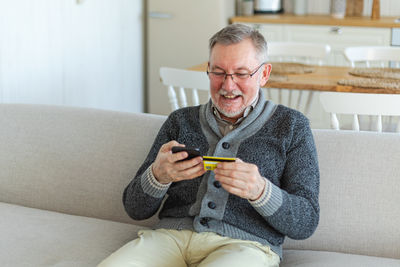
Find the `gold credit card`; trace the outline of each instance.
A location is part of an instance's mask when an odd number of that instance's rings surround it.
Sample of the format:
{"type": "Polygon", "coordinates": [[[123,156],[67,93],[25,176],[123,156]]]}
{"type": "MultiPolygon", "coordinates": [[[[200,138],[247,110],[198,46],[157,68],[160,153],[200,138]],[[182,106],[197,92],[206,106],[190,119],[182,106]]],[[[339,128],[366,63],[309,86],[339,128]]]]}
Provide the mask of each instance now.
{"type": "Polygon", "coordinates": [[[204,169],[212,171],[213,170],[214,170],[219,162],[235,162],[236,158],[222,157],[205,156],[201,157],[203,158],[204,169]]]}

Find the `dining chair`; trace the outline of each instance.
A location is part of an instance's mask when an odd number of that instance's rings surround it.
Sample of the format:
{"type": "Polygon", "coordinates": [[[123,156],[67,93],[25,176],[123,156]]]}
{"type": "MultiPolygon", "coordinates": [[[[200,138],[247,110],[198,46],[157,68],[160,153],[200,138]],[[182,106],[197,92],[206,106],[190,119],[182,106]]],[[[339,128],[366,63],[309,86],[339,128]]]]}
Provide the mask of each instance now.
{"type": "Polygon", "coordinates": [[[344,53],[345,57],[350,63],[352,67],[358,67],[356,66],[365,67],[389,67],[400,68],[400,47],[386,46],[359,46],[355,47],[349,47],[345,48],[344,53]]]}
{"type": "MultiPolygon", "coordinates": [[[[268,42],[268,58],[270,62],[284,62],[301,63],[311,65],[318,65],[320,66],[325,64],[331,51],[331,47],[326,44],[322,44],[299,42],[268,42]]],[[[306,115],[309,113],[314,93],[313,91],[308,91],[298,90],[297,101],[293,102],[293,90],[273,88],[266,91],[269,99],[273,99],[272,94],[275,90],[278,94],[278,98],[275,102],[294,108],[301,111],[306,115]],[[302,103],[303,93],[308,93],[305,103],[304,108],[301,107],[302,103]],[[283,94],[286,90],[288,95],[287,101],[283,101],[283,94]]],[[[274,71],[273,64],[272,66],[272,74],[274,71]]]]}
{"type": "MultiPolygon", "coordinates": [[[[384,46],[353,46],[345,48],[344,53],[345,57],[350,63],[353,68],[359,67],[370,68],[383,68],[387,67],[394,68],[400,68],[400,47],[384,46]]],[[[390,117],[385,117],[383,124],[388,125],[392,124],[393,117],[389,116],[390,117]]],[[[369,115],[369,118],[359,118],[360,120],[365,119],[369,120],[371,126],[372,119],[369,115]]]]}
{"type": "Polygon", "coordinates": [[[394,131],[400,134],[400,94],[381,94],[359,93],[335,92],[322,92],[320,95],[320,101],[325,111],[329,112],[331,116],[331,127],[336,130],[340,130],[341,129],[337,114],[353,115],[352,129],[356,131],[360,131],[359,115],[371,115],[376,116],[375,126],[373,130],[379,132],[383,132],[382,120],[382,116],[395,116],[398,120],[394,131]]]}
{"type": "Polygon", "coordinates": [[[301,42],[268,42],[268,55],[270,60],[277,60],[280,62],[298,62],[308,64],[323,65],[325,62],[331,50],[330,46],[326,44],[309,43],[301,42]]]}
{"type": "Polygon", "coordinates": [[[195,106],[200,104],[199,95],[199,90],[207,91],[208,95],[208,99],[210,97],[209,92],[209,79],[206,72],[192,71],[183,69],[166,67],[160,67],[160,75],[162,83],[167,86],[168,90],[168,95],[171,106],[171,110],[173,111],[177,109],[191,105],[195,106]],[[191,102],[188,102],[187,97],[187,91],[191,91],[191,102]],[[178,91],[179,101],[175,89],[175,87],[178,91]]]}

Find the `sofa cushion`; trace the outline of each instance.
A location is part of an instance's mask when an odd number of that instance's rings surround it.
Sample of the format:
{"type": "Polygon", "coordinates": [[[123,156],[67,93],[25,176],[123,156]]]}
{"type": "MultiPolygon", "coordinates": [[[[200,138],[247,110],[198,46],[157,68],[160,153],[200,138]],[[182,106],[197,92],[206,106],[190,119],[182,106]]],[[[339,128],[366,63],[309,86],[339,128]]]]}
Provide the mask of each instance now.
{"type": "Polygon", "coordinates": [[[330,252],[313,251],[301,250],[284,250],[283,257],[280,267],[339,267],[376,267],[380,266],[391,267],[396,267],[400,266],[400,260],[396,259],[366,256],[350,254],[330,252]]]}
{"type": "Polygon", "coordinates": [[[316,144],[320,169],[320,223],[314,235],[310,239],[299,241],[287,240],[284,248],[342,252],[381,257],[387,257],[400,259],[400,233],[399,229],[400,213],[400,195],[399,191],[400,185],[400,134],[385,133],[321,130],[314,130],[313,132],[316,144]]]}
{"type": "MultiPolygon", "coordinates": [[[[155,137],[165,117],[154,115],[57,106],[12,104],[0,104],[0,170],[0,201],[8,203],[66,213],[76,215],[107,219],[126,223],[133,222],[125,212],[122,203],[122,194],[124,189],[134,176],[146,156],[155,137]]],[[[138,223],[148,225],[154,224],[154,220],[138,223]]]]}
{"type": "Polygon", "coordinates": [[[91,218],[64,214],[2,203],[0,201],[0,212],[1,216],[0,225],[0,252],[1,266],[10,267],[26,267],[30,266],[34,267],[45,266],[70,267],[86,267],[95,266],[102,260],[129,241],[137,237],[137,230],[145,228],[134,225],[91,218]]]}

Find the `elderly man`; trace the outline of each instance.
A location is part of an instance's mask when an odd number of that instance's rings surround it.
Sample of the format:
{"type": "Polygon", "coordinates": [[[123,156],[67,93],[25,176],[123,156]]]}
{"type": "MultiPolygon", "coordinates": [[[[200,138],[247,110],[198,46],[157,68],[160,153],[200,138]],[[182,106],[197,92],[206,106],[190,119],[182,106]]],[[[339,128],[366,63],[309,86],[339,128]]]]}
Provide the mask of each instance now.
{"type": "Polygon", "coordinates": [[[262,35],[252,28],[237,23],[226,27],[210,38],[210,52],[207,72],[210,80],[211,100],[205,105],[180,109],[170,114],[160,131],[145,161],[132,181],[124,191],[123,200],[126,211],[133,219],[140,220],[151,217],[162,207],[159,214],[160,222],[151,230],[139,231],[139,237],[126,245],[106,259],[100,266],[253,266],[278,266],[282,255],[282,246],[285,236],[295,239],[305,239],[313,234],[319,222],[319,172],[316,151],[308,120],[299,112],[266,100],[260,88],[268,81],[272,66],[267,63],[267,45],[262,35]],[[186,160],[187,152],[171,153],[172,146],[198,147],[202,155],[237,158],[234,162],[220,162],[214,171],[205,171],[201,156],[186,160]]]}

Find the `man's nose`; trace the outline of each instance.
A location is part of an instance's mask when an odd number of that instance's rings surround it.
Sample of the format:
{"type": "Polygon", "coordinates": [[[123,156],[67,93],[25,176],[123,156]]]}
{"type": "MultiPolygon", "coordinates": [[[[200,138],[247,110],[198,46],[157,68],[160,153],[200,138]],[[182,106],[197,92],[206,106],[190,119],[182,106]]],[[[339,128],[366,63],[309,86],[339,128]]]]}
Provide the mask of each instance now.
{"type": "Polygon", "coordinates": [[[228,80],[226,79],[232,79],[230,80],[234,81],[234,74],[225,74],[224,81],[228,80]]]}
{"type": "Polygon", "coordinates": [[[236,86],[236,83],[234,79],[235,79],[233,75],[231,74],[227,74],[225,77],[224,81],[224,85],[225,89],[229,88],[228,89],[236,86]]]}

